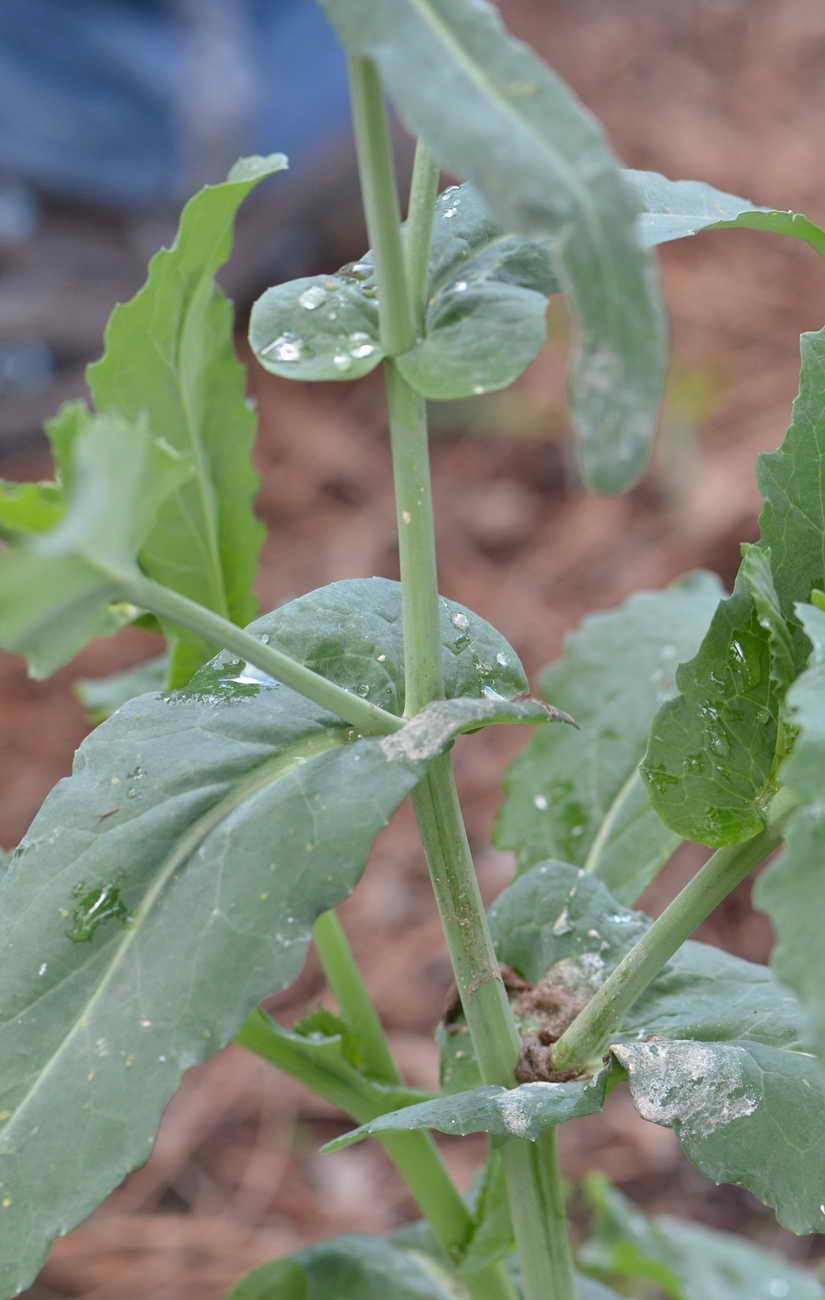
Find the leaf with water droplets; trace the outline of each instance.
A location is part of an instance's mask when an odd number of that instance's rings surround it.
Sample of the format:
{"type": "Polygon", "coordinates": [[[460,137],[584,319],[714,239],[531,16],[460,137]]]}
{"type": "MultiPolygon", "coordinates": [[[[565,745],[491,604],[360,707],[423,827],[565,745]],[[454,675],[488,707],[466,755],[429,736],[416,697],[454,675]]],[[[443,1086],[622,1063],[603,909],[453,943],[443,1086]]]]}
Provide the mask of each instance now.
{"type": "Polygon", "coordinates": [[[298,279],[268,289],[256,302],[251,313],[249,337],[253,351],[264,368],[283,377],[306,381],[357,379],[371,372],[385,358],[380,342],[374,264],[368,254],[357,263],[351,263],[332,275],[298,279]]]}
{"type": "Polygon", "coordinates": [[[642,244],[649,246],[695,234],[702,230],[749,228],[797,238],[809,243],[821,254],[825,254],[825,232],[802,214],[761,207],[744,198],[726,193],[700,181],[673,181],[657,173],[627,169],[623,174],[639,198],[642,209],[638,218],[638,229],[642,244]]]}
{"type": "Polygon", "coordinates": [[[628,903],[637,898],[678,844],[678,836],[657,816],[638,769],[651,720],[661,701],[673,693],[676,666],[695,653],[723,590],[716,576],[694,572],[663,591],[635,595],[621,608],[589,616],[566,640],[563,658],[542,672],[540,693],[575,716],[579,728],[538,732],[508,771],[505,800],[496,824],[496,844],[517,853],[520,870],[553,856],[576,864],[603,879],[617,899],[628,903]]]}
{"type": "MultiPolygon", "coordinates": [[[[509,717],[525,717],[538,707],[504,698],[524,690],[525,677],[509,644],[473,613],[445,601],[441,607],[444,668],[449,701],[390,737],[359,739],[346,723],[224,653],[200,670],[184,690],[132,698],[82,744],[71,776],[53,789],[0,879],[4,958],[3,1024],[0,1028],[0,1095],[7,1115],[0,1131],[2,1224],[16,1247],[12,1257],[0,1255],[0,1293],[11,1294],[31,1281],[51,1237],[76,1223],[147,1154],[161,1114],[184,1070],[230,1041],[256,1001],[290,983],[302,966],[316,916],[345,898],[360,876],[373,837],[425,773],[428,763],[462,729],[509,717]],[[490,657],[489,676],[479,676],[472,647],[490,657]],[[455,651],[456,617],[470,643],[455,651]]],[[[404,702],[399,584],[375,579],[341,583],[301,598],[250,625],[252,635],[290,651],[345,688],[362,685],[365,696],[399,712],[404,702]]]]}
{"type": "MultiPolygon", "coordinates": [[[[251,510],[258,483],[249,461],[257,423],[245,397],[246,374],[234,351],[234,312],[213,277],[231,254],[233,222],[241,202],[261,180],[287,167],[283,154],[240,159],[223,183],[204,187],[184,206],[175,243],[151,259],[146,284],[130,301],[116,307],[107,326],[104,357],[88,369],[88,384],[99,411],[147,419],[151,431],[191,458],[194,472],[189,483],[180,487],[158,516],[141,556],[143,570],[152,578],[243,626],[258,610],[253,588],[263,530],[251,510]]],[[[169,685],[182,685],[215,649],[192,631],[167,624],[165,629],[172,642],[169,685]]]]}
{"type": "Polygon", "coordinates": [[[781,854],[767,867],[757,883],[755,900],[771,917],[778,937],[771,961],[779,977],[799,995],[821,1064],[825,1069],[825,1003],[822,992],[825,975],[825,947],[822,941],[822,921],[825,898],[822,864],[825,853],[825,796],[822,779],[825,762],[825,612],[810,605],[797,606],[803,626],[813,648],[808,666],[787,694],[789,720],[799,731],[794,748],[782,769],[782,779],[803,805],[790,822],[781,854]]]}
{"type": "Polygon", "coordinates": [[[821,586],[825,572],[825,496],[821,490],[825,441],[825,414],[821,398],[821,377],[825,359],[825,332],[802,335],[800,391],[795,401],[791,426],[779,451],[759,457],[758,478],[766,502],[759,519],[761,562],[749,547],[732,597],[720,605],[698,655],[676,674],[680,695],[663,706],[654,721],[643,769],[659,816],[684,837],[716,846],[747,839],[763,827],[765,803],[772,791],[777,765],[785,756],[787,740],[780,722],[786,683],[805,667],[810,645],[795,612],[796,602],[808,600],[812,589],[821,586]],[[765,560],[769,560],[771,586],[768,590],[765,560]]]}

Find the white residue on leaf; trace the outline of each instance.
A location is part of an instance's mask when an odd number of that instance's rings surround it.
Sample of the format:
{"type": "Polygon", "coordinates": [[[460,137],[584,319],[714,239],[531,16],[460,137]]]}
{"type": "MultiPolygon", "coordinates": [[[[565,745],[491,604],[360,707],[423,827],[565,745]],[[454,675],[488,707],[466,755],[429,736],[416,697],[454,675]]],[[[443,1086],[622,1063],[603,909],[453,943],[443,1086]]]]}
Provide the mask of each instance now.
{"type": "Polygon", "coordinates": [[[498,707],[496,701],[472,699],[464,702],[468,707],[466,719],[459,713],[460,701],[438,701],[426,707],[400,730],[382,738],[379,743],[385,758],[391,761],[410,761],[427,760],[437,755],[452,738],[461,723],[478,721],[496,714],[498,707]]]}
{"type": "MultiPolygon", "coordinates": [[[[603,982],[605,977],[605,963],[599,952],[587,951],[572,957],[563,958],[552,966],[545,977],[555,985],[560,985],[570,994],[584,1003],[588,1001],[603,982]]],[[[565,909],[552,927],[555,934],[563,934],[575,928],[569,923],[569,912],[565,909]],[[568,925],[567,930],[556,929],[564,918],[568,925]]]]}
{"type": "Polygon", "coordinates": [[[656,1042],[612,1046],[613,1053],[629,1073],[631,1090],[638,1109],[643,1118],[663,1126],[674,1127],[686,1138],[706,1138],[725,1125],[754,1113],[760,1100],[747,1089],[739,1048],[722,1045],[711,1046],[702,1043],[682,1041],[654,1041],[656,1042]]]}
{"type": "Polygon", "coordinates": [[[519,1094],[519,1088],[505,1092],[495,1100],[503,1121],[508,1131],[515,1137],[527,1137],[530,1125],[530,1116],[528,1108],[519,1094]]]}
{"type": "Polygon", "coordinates": [[[553,935],[560,936],[571,932],[574,928],[570,918],[569,910],[566,906],[557,918],[552,928],[553,935]]]}

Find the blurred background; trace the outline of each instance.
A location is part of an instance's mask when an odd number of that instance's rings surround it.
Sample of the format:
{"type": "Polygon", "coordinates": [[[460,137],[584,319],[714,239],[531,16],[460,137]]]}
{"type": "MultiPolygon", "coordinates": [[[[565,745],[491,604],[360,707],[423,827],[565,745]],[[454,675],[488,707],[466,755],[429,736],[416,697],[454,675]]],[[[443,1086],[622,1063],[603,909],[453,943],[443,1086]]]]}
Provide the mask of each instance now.
{"type": "MultiPolygon", "coordinates": [[[[333,269],[365,248],[353,173],[344,63],[319,10],[305,0],[73,0],[4,0],[0,22],[0,476],[22,480],[51,474],[41,425],[63,399],[83,394],[83,366],[98,354],[108,311],[140,286],[149,254],[173,236],[179,204],[197,185],[221,179],[239,153],[285,151],[292,170],[266,185],[242,215],[236,256],[223,280],[239,304],[238,352],[246,357],[242,319],[256,293],[279,279],[333,269]]],[[[798,334],[825,323],[825,270],[809,247],[743,230],[708,234],[662,249],[664,287],[672,320],[674,359],[657,455],[644,484],[621,499],[598,499],[581,491],[573,464],[563,392],[567,330],[563,308],[551,307],[549,345],[513,390],[433,409],[433,454],[442,590],[501,626],[533,674],[560,652],[565,633],[585,614],[702,565],[733,579],[740,541],[756,536],[755,455],[781,442],[798,378],[798,334]]],[[[231,1047],[189,1073],[168,1109],[153,1156],[77,1231],[58,1243],[30,1299],[215,1300],[250,1267],[327,1235],[348,1231],[380,1232],[409,1218],[411,1205],[376,1143],[321,1158],[316,1148],[347,1126],[336,1113],[242,1050],[231,1047]]],[[[820,143],[825,110],[825,9],[812,0],[513,0],[503,6],[510,26],[547,57],[599,117],[626,165],[709,182],[763,204],[825,218],[825,184],[820,143]]],[[[397,575],[390,477],[380,384],[302,387],[252,368],[248,383],[260,406],[258,511],[269,529],[258,587],[264,609],[342,576],[397,575]]],[[[450,975],[411,818],[404,809],[379,840],[363,882],[341,913],[406,1075],[417,1087],[435,1085],[437,1062],[431,1034],[449,992],[450,975]]],[[[564,1167],[572,1181],[601,1168],[641,1204],[743,1233],[805,1262],[823,1254],[823,1238],[791,1239],[745,1191],[710,1185],[681,1159],[673,1133],[640,1121],[625,1096],[614,1094],[606,1113],[564,1127],[564,1167]]],[[[72,682],[136,662],[158,649],[147,634],[132,630],[93,646],[49,682],[31,683],[17,658],[0,659],[0,844],[13,846],[89,727],[72,682]]],[[[483,888],[490,900],[511,878],[510,857],[489,847],[503,768],[525,739],[496,727],[457,748],[460,783],[483,888]]],[[[742,886],[703,928],[699,936],[751,960],[766,960],[772,935],[742,886]]],[[[290,1023],[323,998],[322,978],[312,957],[298,983],[269,1006],[290,1023]]],[[[642,901],[656,914],[698,865],[703,851],[687,846],[642,901]]],[[[483,1151],[480,1141],[445,1142],[446,1157],[464,1185],[483,1151]]],[[[402,163],[410,149],[398,132],[402,163]]]]}

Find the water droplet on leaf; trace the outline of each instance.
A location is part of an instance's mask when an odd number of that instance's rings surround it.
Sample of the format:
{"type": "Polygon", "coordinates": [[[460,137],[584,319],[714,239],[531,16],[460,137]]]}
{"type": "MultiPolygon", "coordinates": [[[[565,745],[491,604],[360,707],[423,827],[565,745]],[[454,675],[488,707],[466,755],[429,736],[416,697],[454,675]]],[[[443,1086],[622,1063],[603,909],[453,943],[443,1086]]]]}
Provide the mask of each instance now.
{"type": "Polygon", "coordinates": [[[327,290],[320,286],[316,285],[308,288],[298,296],[298,303],[305,309],[311,311],[316,309],[326,301],[327,297],[327,290]]]}

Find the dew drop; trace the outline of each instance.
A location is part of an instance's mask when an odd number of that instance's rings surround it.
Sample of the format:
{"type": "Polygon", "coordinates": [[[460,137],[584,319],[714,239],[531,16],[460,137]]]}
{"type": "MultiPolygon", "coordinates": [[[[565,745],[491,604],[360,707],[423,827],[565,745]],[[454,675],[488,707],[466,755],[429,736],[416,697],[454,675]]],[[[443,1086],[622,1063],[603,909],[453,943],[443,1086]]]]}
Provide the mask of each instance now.
{"type": "Polygon", "coordinates": [[[366,358],[376,351],[376,346],[371,342],[362,342],[357,344],[351,348],[351,355],[353,358],[360,359],[366,358]]]}
{"type": "Polygon", "coordinates": [[[466,630],[469,625],[469,621],[466,615],[460,611],[456,611],[451,616],[451,621],[454,626],[462,630],[466,630]]]}
{"type": "Polygon", "coordinates": [[[548,808],[548,799],[542,794],[537,794],[533,800],[534,805],[538,810],[543,811],[548,808]]]}
{"type": "Polygon", "coordinates": [[[482,395],[488,390],[482,385],[475,385],[473,388],[473,393],[476,395],[482,395]]]}
{"type": "Polygon", "coordinates": [[[43,977],[47,973],[48,965],[45,961],[38,967],[38,976],[43,977]]]}
{"type": "Polygon", "coordinates": [[[443,211],[443,218],[448,219],[454,217],[458,209],[458,200],[443,211]]]}
{"type": "Polygon", "coordinates": [[[305,309],[309,311],[315,310],[325,302],[327,298],[327,290],[320,286],[316,285],[308,288],[298,296],[298,303],[305,309]]]}
{"type": "Polygon", "coordinates": [[[351,357],[344,353],[339,352],[334,354],[333,359],[333,365],[341,372],[351,369],[352,361],[351,357]]]}
{"type": "Polygon", "coordinates": [[[386,654],[383,653],[376,656],[377,662],[385,662],[387,657],[386,654]]]}
{"type": "Polygon", "coordinates": [[[785,1280],[776,1278],[769,1280],[767,1288],[769,1297],[786,1297],[789,1293],[789,1285],[785,1280]]]}
{"type": "Polygon", "coordinates": [[[356,692],[360,697],[364,698],[368,696],[369,692],[369,685],[365,683],[357,685],[356,692]]]}
{"type": "Polygon", "coordinates": [[[499,651],[496,656],[496,661],[499,666],[504,667],[508,666],[508,659],[506,655],[499,651]]]}
{"type": "Polygon", "coordinates": [[[260,355],[265,356],[273,354],[276,360],[283,362],[295,362],[301,359],[304,354],[304,345],[301,339],[295,334],[288,331],[279,336],[264,348],[260,350],[260,355]]]}
{"type": "Polygon", "coordinates": [[[468,282],[465,280],[459,280],[454,283],[453,287],[454,291],[459,292],[463,292],[467,291],[468,287],[468,282]]]}

